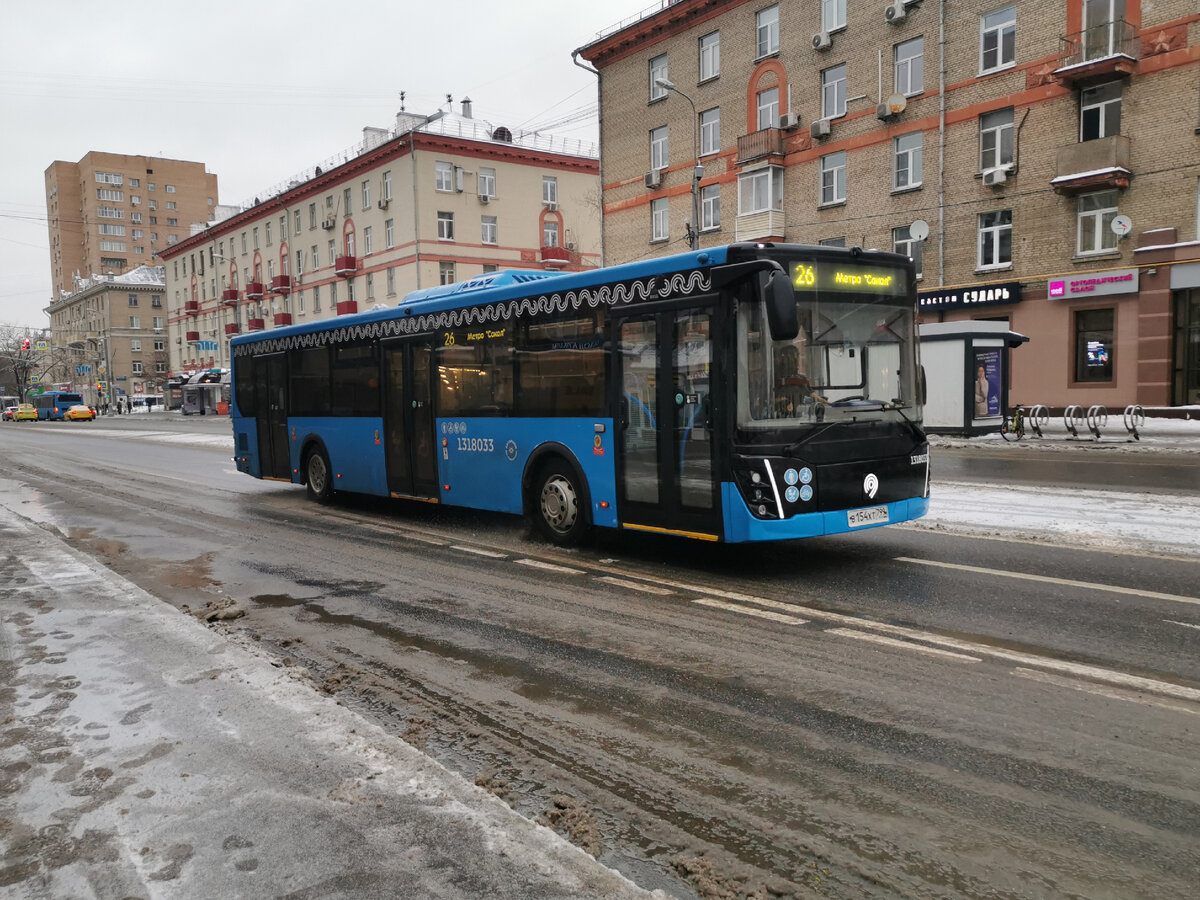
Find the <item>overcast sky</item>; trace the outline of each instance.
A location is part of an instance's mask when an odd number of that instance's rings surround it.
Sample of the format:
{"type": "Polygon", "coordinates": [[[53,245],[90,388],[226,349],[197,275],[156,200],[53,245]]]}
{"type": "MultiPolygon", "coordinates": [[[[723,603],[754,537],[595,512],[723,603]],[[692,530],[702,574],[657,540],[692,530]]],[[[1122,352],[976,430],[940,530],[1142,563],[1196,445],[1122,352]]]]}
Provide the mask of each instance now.
{"type": "Polygon", "coordinates": [[[392,128],[403,90],[408,112],[428,114],[470,96],[476,117],[517,131],[536,129],[568,138],[598,141],[595,77],[572,64],[571,52],[611,26],[655,4],[652,0],[601,2],[371,2],[349,6],[311,0],[244,0],[230,5],[131,0],[107,5],[68,0],[7,3],[0,33],[0,157],[5,175],[0,193],[0,323],[46,327],[51,283],[43,172],[56,160],[75,162],[91,150],[197,161],[218,176],[221,203],[237,204],[360,141],[364,125],[392,128]]]}

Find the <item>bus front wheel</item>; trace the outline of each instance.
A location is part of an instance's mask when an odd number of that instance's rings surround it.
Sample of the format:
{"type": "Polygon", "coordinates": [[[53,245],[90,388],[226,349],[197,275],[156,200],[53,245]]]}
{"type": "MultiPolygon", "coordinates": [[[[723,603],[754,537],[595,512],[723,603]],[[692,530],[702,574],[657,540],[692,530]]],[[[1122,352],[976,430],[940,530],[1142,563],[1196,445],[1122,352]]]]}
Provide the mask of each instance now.
{"type": "Polygon", "coordinates": [[[571,466],[558,458],[545,464],[541,469],[535,485],[533,512],[539,531],[553,543],[562,546],[570,546],[580,543],[588,531],[587,511],[583,504],[583,497],[579,477],[571,466]]]}
{"type": "Polygon", "coordinates": [[[311,450],[307,457],[305,468],[307,494],[310,499],[318,503],[325,504],[329,503],[333,494],[330,462],[324,450],[318,447],[311,450]]]}

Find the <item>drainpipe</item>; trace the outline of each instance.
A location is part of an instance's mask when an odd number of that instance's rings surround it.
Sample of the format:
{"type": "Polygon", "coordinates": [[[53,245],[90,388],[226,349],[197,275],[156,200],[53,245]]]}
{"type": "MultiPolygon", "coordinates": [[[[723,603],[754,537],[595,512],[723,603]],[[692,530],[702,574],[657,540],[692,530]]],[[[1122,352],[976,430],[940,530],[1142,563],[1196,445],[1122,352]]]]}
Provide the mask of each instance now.
{"type": "Polygon", "coordinates": [[[419,290],[421,286],[420,253],[420,234],[418,180],[415,145],[415,124],[409,128],[410,148],[411,176],[413,196],[414,244],[414,265],[416,276],[416,282],[415,289],[419,290]]]}
{"type": "MultiPolygon", "coordinates": [[[[603,129],[602,80],[601,73],[596,69],[581,63],[577,57],[582,48],[578,48],[572,52],[572,60],[575,65],[583,70],[595,75],[597,79],[598,123],[599,132],[598,137],[602,139],[603,129]]],[[[605,264],[605,249],[603,219],[604,213],[603,185],[605,181],[604,172],[604,155],[600,144],[599,164],[600,174],[598,187],[601,219],[601,230],[600,239],[601,257],[600,264],[602,268],[605,264]]],[[[696,221],[695,226],[698,232],[700,222],[696,221]]]]}
{"type": "Polygon", "coordinates": [[[945,0],[939,0],[939,139],[938,207],[938,287],[945,285],[944,270],[945,246],[945,174],[946,128],[946,61],[945,0]]]}

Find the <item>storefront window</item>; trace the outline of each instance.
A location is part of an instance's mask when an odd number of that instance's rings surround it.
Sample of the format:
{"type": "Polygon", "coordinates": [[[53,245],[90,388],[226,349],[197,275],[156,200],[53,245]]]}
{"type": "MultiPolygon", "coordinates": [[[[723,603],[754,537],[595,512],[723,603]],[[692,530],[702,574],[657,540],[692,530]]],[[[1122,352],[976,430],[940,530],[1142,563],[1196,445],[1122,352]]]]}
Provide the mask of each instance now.
{"type": "Polygon", "coordinates": [[[1075,313],[1075,381],[1080,382],[1112,382],[1114,351],[1114,308],[1102,309],[1080,310],[1075,313]]]}

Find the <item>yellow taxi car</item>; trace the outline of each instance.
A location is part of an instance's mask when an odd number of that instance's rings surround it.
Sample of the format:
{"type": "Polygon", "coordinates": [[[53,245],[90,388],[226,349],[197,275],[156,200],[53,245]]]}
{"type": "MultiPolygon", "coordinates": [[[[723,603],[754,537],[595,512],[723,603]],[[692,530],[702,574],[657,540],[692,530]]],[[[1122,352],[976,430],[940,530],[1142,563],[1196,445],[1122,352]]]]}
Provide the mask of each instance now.
{"type": "Polygon", "coordinates": [[[13,416],[14,421],[37,421],[39,417],[36,408],[31,404],[19,404],[13,416]]]}
{"type": "Polygon", "coordinates": [[[66,410],[63,415],[64,420],[69,421],[79,420],[86,421],[92,421],[95,417],[94,411],[89,407],[85,405],[73,405],[66,410]]]}

